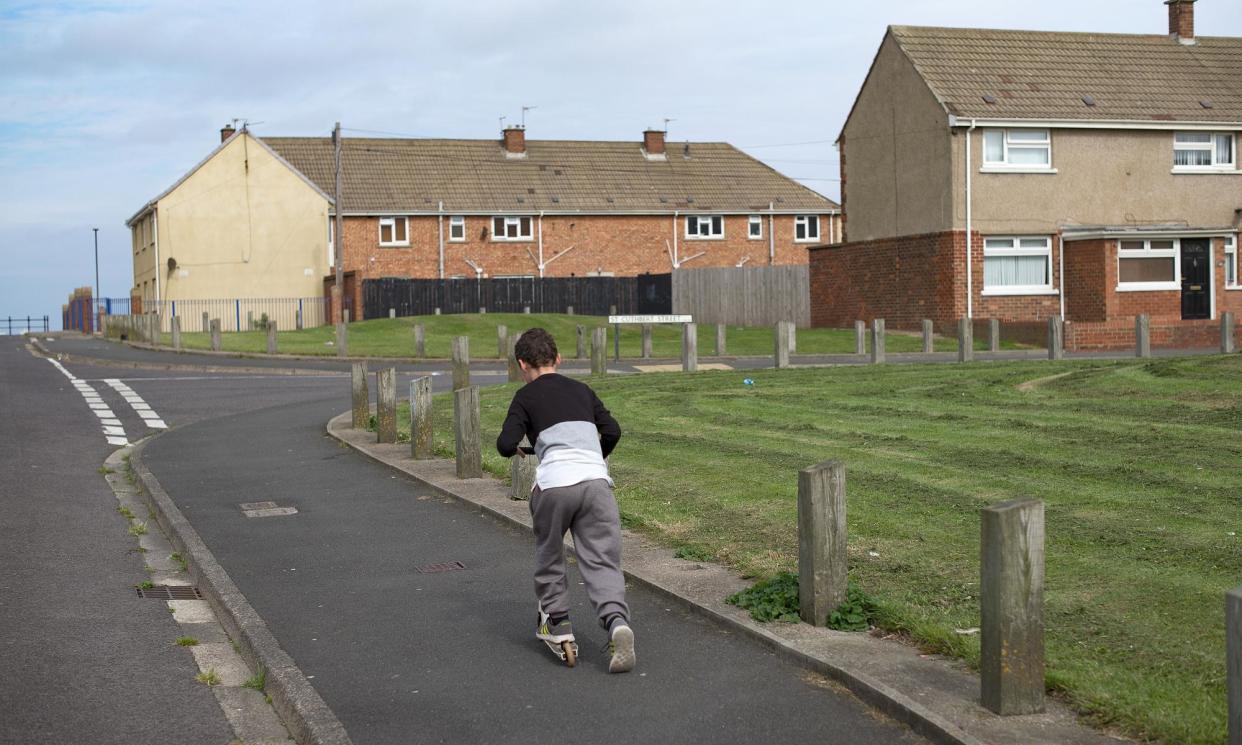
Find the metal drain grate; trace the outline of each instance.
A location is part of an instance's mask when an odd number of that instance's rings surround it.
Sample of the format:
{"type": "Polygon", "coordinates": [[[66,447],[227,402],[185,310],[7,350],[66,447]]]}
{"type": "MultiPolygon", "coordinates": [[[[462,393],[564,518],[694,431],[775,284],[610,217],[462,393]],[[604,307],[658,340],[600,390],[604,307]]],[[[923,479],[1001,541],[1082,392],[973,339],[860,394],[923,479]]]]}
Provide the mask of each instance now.
{"type": "Polygon", "coordinates": [[[202,599],[201,593],[197,587],[191,586],[182,586],[156,585],[150,588],[136,587],[138,597],[165,600],[185,600],[202,599]]]}
{"type": "Polygon", "coordinates": [[[424,565],[415,568],[420,573],[436,573],[463,570],[465,569],[464,563],[458,561],[424,565]]]}

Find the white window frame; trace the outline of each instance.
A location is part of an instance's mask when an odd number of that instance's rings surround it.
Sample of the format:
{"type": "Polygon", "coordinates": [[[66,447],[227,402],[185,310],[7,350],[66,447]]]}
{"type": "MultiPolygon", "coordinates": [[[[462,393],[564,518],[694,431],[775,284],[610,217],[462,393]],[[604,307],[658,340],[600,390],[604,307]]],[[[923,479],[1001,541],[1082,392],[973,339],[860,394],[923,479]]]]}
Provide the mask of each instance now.
{"type": "Polygon", "coordinates": [[[379,245],[385,247],[397,247],[410,245],[409,236],[409,221],[408,217],[387,217],[379,219],[379,245]],[[397,221],[402,221],[404,238],[403,240],[395,240],[396,236],[396,229],[397,221]],[[385,227],[389,227],[392,231],[393,241],[384,241],[383,236],[385,227]]]}
{"type": "Polygon", "coordinates": [[[1229,172],[1238,170],[1238,149],[1237,136],[1231,132],[1209,132],[1187,131],[1185,132],[1174,132],[1173,141],[1174,163],[1172,169],[1174,173],[1204,173],[1229,172]],[[1210,160],[1209,165],[1177,165],[1176,160],[1178,151],[1208,152],[1210,160]],[[1230,137],[1230,162],[1222,163],[1217,161],[1218,141],[1222,137],[1230,137]],[[1209,136],[1209,141],[1205,143],[1185,142],[1179,142],[1177,138],[1185,136],[1205,136],[1209,136]]]}
{"type": "Polygon", "coordinates": [[[1039,256],[1045,258],[1045,275],[1048,279],[1047,283],[1039,285],[1004,285],[990,288],[985,281],[981,294],[987,296],[1046,295],[1058,295],[1053,283],[1052,240],[1050,236],[988,236],[984,238],[984,275],[986,279],[986,262],[988,258],[1027,256],[1039,256]],[[1043,241],[1043,247],[1022,247],[1022,241],[1043,241]]]}
{"type": "Polygon", "coordinates": [[[492,217],[491,240],[495,242],[530,242],[533,238],[533,218],[528,215],[521,215],[509,216],[497,215],[492,217]],[[503,233],[496,230],[497,220],[502,221],[503,233]],[[522,220],[526,220],[527,233],[522,233],[522,220]],[[509,228],[513,228],[514,235],[509,235],[509,228]]]}
{"type": "Polygon", "coordinates": [[[459,215],[457,216],[451,216],[449,221],[448,242],[465,242],[467,238],[465,216],[459,215]],[[460,228],[460,236],[454,236],[454,228],[460,228]]]}
{"type": "Polygon", "coordinates": [[[1181,289],[1180,246],[1180,239],[1157,238],[1153,239],[1131,238],[1118,239],[1117,262],[1117,292],[1137,291],[1164,291],[1181,289]],[[1170,258],[1174,260],[1173,280],[1165,282],[1122,282],[1120,275],[1121,260],[1125,258],[1170,258]],[[1172,249],[1152,249],[1151,245],[1153,240],[1162,242],[1167,241],[1172,243],[1172,249]],[[1125,242],[1140,242],[1144,244],[1144,249],[1124,249],[1120,246],[1125,242]]]}
{"type": "Polygon", "coordinates": [[[980,161],[982,163],[981,172],[1016,172],[1055,173],[1050,129],[1040,128],[992,128],[984,130],[980,141],[982,151],[980,161]],[[1047,164],[1011,163],[1010,149],[1042,149],[1047,151],[1047,164]],[[1001,138],[1002,150],[1002,160],[989,160],[987,143],[989,136],[994,136],[997,132],[1001,138]],[[1015,132],[1039,132],[1044,134],[1043,140],[1013,140],[1010,134],[1015,132]]]}
{"type": "Polygon", "coordinates": [[[820,241],[819,215],[799,215],[794,217],[794,243],[815,243],[820,241]],[[798,238],[798,230],[800,226],[803,230],[804,237],[798,238]],[[814,228],[814,235],[812,236],[809,229],[813,224],[814,228]]]}
{"type": "Polygon", "coordinates": [[[724,238],[724,215],[716,215],[706,214],[704,215],[687,215],[685,219],[685,239],[690,240],[720,240],[724,238]],[[714,229],[718,224],[719,232],[714,229]],[[706,225],[706,232],[703,231],[706,225]]]}
{"type": "Polygon", "coordinates": [[[763,240],[763,219],[761,215],[750,215],[748,219],[747,228],[747,235],[750,240],[763,240]],[[757,225],[759,231],[756,233],[754,229],[757,225]]]}
{"type": "Polygon", "coordinates": [[[1239,280],[1238,249],[1239,235],[1234,235],[1225,237],[1224,255],[1226,260],[1226,268],[1225,283],[1226,289],[1230,289],[1235,290],[1242,289],[1242,284],[1239,280]],[[1230,275],[1230,270],[1232,270],[1232,278],[1230,275]]]}

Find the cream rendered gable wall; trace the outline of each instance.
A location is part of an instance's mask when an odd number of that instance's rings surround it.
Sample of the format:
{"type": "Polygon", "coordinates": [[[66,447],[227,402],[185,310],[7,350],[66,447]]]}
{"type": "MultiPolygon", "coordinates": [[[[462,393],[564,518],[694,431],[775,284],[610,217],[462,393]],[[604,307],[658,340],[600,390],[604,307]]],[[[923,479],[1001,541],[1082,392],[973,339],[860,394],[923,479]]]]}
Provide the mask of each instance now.
{"type": "Polygon", "coordinates": [[[297,174],[245,132],[235,138],[156,204],[162,300],[315,297],[322,295],[322,277],[328,273],[327,237],[328,201],[297,174]],[[176,268],[169,270],[169,259],[175,260],[176,268]]]}

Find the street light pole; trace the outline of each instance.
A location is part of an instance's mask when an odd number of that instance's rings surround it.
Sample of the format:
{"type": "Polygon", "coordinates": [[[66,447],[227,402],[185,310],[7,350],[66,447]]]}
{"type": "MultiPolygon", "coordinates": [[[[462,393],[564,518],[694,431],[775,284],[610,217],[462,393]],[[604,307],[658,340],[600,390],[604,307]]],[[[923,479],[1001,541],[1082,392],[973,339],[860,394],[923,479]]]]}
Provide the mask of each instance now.
{"type": "Polygon", "coordinates": [[[95,273],[95,296],[92,301],[93,309],[92,317],[93,323],[91,331],[93,333],[97,331],[99,327],[99,294],[100,290],[99,275],[98,252],[98,234],[99,228],[92,228],[94,235],[95,273]]]}

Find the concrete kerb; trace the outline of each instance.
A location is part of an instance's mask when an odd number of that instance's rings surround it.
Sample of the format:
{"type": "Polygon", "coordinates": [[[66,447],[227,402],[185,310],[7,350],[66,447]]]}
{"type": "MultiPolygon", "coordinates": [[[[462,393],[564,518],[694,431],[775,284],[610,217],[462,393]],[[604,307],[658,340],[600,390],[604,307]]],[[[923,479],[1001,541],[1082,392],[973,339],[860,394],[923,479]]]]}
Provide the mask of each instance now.
{"type": "Polygon", "coordinates": [[[148,440],[134,445],[129,461],[143,486],[141,494],[175,548],[188,563],[191,576],[242,655],[253,669],[266,669],[266,691],[271,698],[272,704],[296,742],[302,745],[351,745],[351,741],[343,726],[291,658],[281,647],[262,619],[249,603],[144,463],[141,457],[148,440]]]}
{"type": "MultiPolygon", "coordinates": [[[[35,339],[31,339],[32,346],[42,355],[65,362],[71,362],[115,368],[216,373],[260,374],[296,376],[341,376],[348,371],[323,370],[302,368],[259,367],[168,363],[128,361],[53,351],[35,339]]],[[[185,354],[168,348],[159,350],[176,355],[185,354]]],[[[231,356],[227,353],[217,353],[217,356],[231,356]]]]}
{"type": "MultiPolygon", "coordinates": [[[[723,598],[751,584],[721,565],[677,559],[670,550],[623,529],[623,550],[626,578],[729,630],[742,633],[795,664],[841,683],[858,698],[934,742],[961,745],[1033,745],[1052,741],[1077,745],[1102,745],[1119,741],[1081,726],[1069,708],[1051,701],[1046,713],[1019,717],[999,717],[979,706],[977,675],[953,660],[923,655],[912,647],[860,633],[839,632],[802,624],[759,624],[745,611],[725,603],[723,598]],[[885,680],[906,680],[906,692],[885,680]]],[[[532,529],[528,502],[511,499],[502,483],[489,475],[479,479],[456,480],[453,461],[444,459],[413,461],[405,445],[377,445],[369,432],[351,430],[349,411],[327,422],[327,433],[367,457],[425,483],[430,492],[465,503],[502,522],[528,530],[532,529]]]]}

